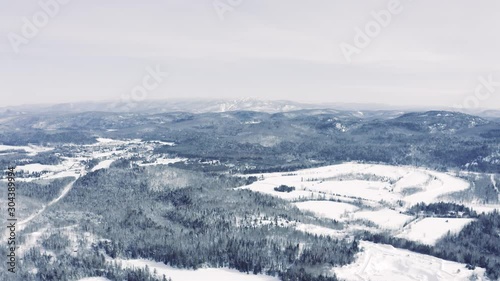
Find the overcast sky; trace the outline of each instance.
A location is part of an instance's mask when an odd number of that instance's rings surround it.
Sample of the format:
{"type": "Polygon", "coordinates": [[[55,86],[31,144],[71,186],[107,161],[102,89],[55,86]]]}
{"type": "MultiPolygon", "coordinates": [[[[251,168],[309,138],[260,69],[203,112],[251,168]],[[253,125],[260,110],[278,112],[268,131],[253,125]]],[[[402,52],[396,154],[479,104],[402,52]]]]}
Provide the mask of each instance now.
{"type": "Polygon", "coordinates": [[[491,80],[489,93],[484,85],[480,96],[475,95],[476,106],[500,109],[500,1],[442,0],[401,0],[397,10],[391,1],[365,0],[313,0],[167,0],[58,0],[67,3],[43,9],[39,4],[56,0],[0,0],[0,89],[3,106],[30,103],[57,103],[83,101],[118,100],[137,86],[141,86],[148,68],[158,68],[170,75],[144,96],[148,99],[197,98],[238,98],[284,99],[306,102],[375,103],[381,104],[438,107],[450,107],[474,99],[475,90],[481,85],[479,77],[491,80]],[[356,27],[364,31],[368,24],[373,30],[368,46],[355,45],[356,27]],[[358,49],[348,60],[340,47],[343,43],[358,49]],[[392,17],[381,24],[374,24],[373,11],[392,17]],[[49,12],[48,21],[44,26],[44,14],[49,12]],[[28,26],[31,22],[38,31],[33,32],[28,26]]]}

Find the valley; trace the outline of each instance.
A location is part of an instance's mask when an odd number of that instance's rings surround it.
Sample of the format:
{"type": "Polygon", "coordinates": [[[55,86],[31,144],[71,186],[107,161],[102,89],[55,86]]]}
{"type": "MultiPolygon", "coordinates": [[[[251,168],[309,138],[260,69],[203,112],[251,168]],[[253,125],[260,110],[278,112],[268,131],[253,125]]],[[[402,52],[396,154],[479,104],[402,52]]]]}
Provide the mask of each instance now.
{"type": "MultiPolygon", "coordinates": [[[[231,112],[223,115],[202,113],[198,115],[168,114],[161,117],[142,116],[142,129],[120,129],[115,126],[86,126],[91,137],[78,142],[57,140],[51,132],[52,141],[39,143],[5,142],[0,147],[3,163],[14,163],[19,187],[18,196],[21,270],[25,280],[56,280],[62,276],[70,280],[162,280],[164,276],[175,281],[199,280],[204,279],[261,281],[288,280],[495,280],[499,259],[494,245],[483,239],[476,247],[487,247],[492,254],[482,256],[479,249],[455,241],[475,239],[470,233],[491,225],[491,231],[481,235],[492,235],[499,230],[497,218],[500,207],[498,187],[499,174],[492,172],[497,167],[493,158],[477,158],[476,154],[452,163],[430,164],[430,154],[414,146],[402,153],[403,144],[395,139],[388,147],[380,144],[367,150],[365,146],[382,136],[373,135],[367,142],[343,142],[347,136],[359,139],[359,129],[375,121],[343,116],[326,119],[344,123],[332,126],[304,142],[300,141],[301,135],[316,131],[319,124],[306,119],[319,120],[317,114],[300,112],[271,115],[254,112],[231,112]],[[342,151],[333,150],[325,145],[308,150],[312,142],[319,144],[320,136],[329,143],[342,142],[342,151]],[[270,131],[283,130],[290,124],[296,131],[284,140],[284,135],[270,137],[270,131]],[[158,117],[171,125],[165,130],[150,130],[159,124],[158,117]],[[373,156],[391,151],[388,162],[373,156]],[[79,263],[88,263],[93,270],[73,266],[79,263]],[[62,266],[76,269],[71,273],[59,271],[62,266]],[[476,159],[487,159],[489,164],[479,164],[476,159]],[[217,123],[220,117],[226,123],[217,123]]],[[[451,139],[458,133],[444,125],[418,132],[429,139],[414,143],[421,146],[434,138],[451,139]]],[[[497,147],[496,139],[481,140],[474,135],[470,140],[491,149],[497,147]]],[[[479,123],[488,131],[495,124],[468,117],[475,122],[466,127],[476,130],[479,123]]],[[[43,124],[63,133],[66,129],[49,120],[43,124]]],[[[400,131],[391,137],[403,138],[401,122],[390,129],[400,131]]],[[[429,113],[422,118],[450,118],[429,113]]],[[[30,135],[32,130],[28,125],[23,133],[30,135]]],[[[392,114],[385,124],[395,123],[392,114]]],[[[109,120],[111,115],[104,114],[103,120],[109,120]]],[[[24,124],[30,124],[23,115],[24,124]]]]}

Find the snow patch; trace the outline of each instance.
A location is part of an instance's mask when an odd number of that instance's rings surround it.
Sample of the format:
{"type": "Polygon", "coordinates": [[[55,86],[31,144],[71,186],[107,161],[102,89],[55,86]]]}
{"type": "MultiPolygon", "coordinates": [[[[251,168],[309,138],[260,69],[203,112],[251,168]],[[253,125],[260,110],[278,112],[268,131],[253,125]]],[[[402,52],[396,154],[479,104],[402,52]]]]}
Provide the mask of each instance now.
{"type": "Polygon", "coordinates": [[[107,159],[109,160],[104,160],[100,162],[94,167],[92,168],[92,172],[93,172],[100,169],[108,169],[110,166],[115,160],[113,159],[107,159]]]}
{"type": "Polygon", "coordinates": [[[274,277],[263,275],[256,275],[243,273],[236,270],[224,268],[204,268],[196,270],[179,269],[164,264],[164,263],[143,259],[126,260],[122,259],[115,259],[114,261],[121,263],[122,267],[131,268],[145,268],[147,265],[152,273],[156,269],[158,277],[162,277],[164,275],[168,278],[170,278],[175,281],[211,280],[224,281],[232,281],[236,280],[241,281],[279,281],[279,279],[274,277]]]}
{"type": "Polygon", "coordinates": [[[295,206],[304,211],[311,211],[319,217],[331,219],[336,220],[340,220],[344,217],[358,209],[357,207],[351,204],[331,201],[308,201],[304,202],[294,203],[295,206]]]}
{"type": "Polygon", "coordinates": [[[354,219],[362,219],[370,221],[384,228],[389,229],[398,229],[402,227],[406,223],[410,221],[413,217],[399,213],[399,212],[389,209],[382,209],[375,211],[365,211],[357,212],[353,214],[354,219]]]}
{"type": "Polygon", "coordinates": [[[9,150],[18,151],[25,151],[29,156],[33,156],[39,153],[43,152],[47,152],[52,150],[55,148],[31,145],[25,146],[16,146],[4,145],[0,145],[0,152],[11,151],[9,150]]]}
{"type": "Polygon", "coordinates": [[[453,233],[457,233],[461,231],[463,227],[473,221],[475,219],[463,218],[425,218],[414,223],[409,224],[397,237],[404,238],[410,240],[419,242],[424,244],[433,245],[441,238],[447,234],[448,232],[453,233]]]}
{"type": "Polygon", "coordinates": [[[448,174],[410,166],[396,166],[375,164],[345,163],[343,164],[300,170],[289,173],[275,173],[253,174],[261,180],[244,187],[251,190],[276,196],[287,200],[291,200],[337,196],[366,200],[362,203],[384,201],[396,205],[400,200],[408,205],[413,205],[420,202],[432,203],[442,201],[441,197],[447,194],[464,190],[469,188],[469,182],[455,177],[448,174]],[[274,191],[274,188],[283,184],[295,187],[295,191],[288,193],[274,191]]]}
{"type": "Polygon", "coordinates": [[[476,270],[467,270],[464,264],[444,260],[430,256],[420,254],[405,250],[395,248],[389,245],[379,244],[364,241],[360,241],[360,247],[364,250],[357,254],[357,261],[346,266],[333,268],[332,270],[339,278],[349,281],[420,281],[424,280],[441,281],[468,281],[470,276],[475,273],[478,277],[477,281],[484,280],[489,280],[484,277],[485,269],[476,267],[476,270]]]}

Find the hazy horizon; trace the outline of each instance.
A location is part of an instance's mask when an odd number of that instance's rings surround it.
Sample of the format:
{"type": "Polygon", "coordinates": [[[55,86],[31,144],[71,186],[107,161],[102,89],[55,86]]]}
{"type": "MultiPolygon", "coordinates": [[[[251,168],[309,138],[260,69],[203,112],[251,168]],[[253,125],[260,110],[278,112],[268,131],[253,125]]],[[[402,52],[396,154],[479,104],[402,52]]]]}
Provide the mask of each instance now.
{"type": "Polygon", "coordinates": [[[44,103],[29,103],[18,105],[4,106],[0,106],[0,112],[6,112],[10,110],[16,111],[35,112],[45,112],[54,110],[64,112],[142,112],[146,112],[153,109],[157,111],[161,109],[165,106],[168,112],[171,108],[179,108],[171,111],[181,111],[197,113],[208,112],[229,111],[258,111],[271,113],[276,112],[282,112],[300,110],[330,110],[370,112],[371,111],[400,111],[401,113],[435,111],[450,111],[482,116],[485,114],[500,117],[500,110],[496,109],[481,108],[469,109],[457,109],[452,107],[438,106],[431,106],[393,105],[370,103],[341,103],[329,102],[325,103],[315,102],[301,102],[279,99],[273,100],[246,98],[235,99],[213,98],[201,98],[150,99],[134,103],[130,108],[126,103],[120,103],[115,100],[87,101],[44,103]],[[281,106],[286,105],[291,106],[297,106],[297,108],[290,107],[284,110],[281,106]],[[231,105],[230,109],[222,110],[223,105],[231,105]],[[264,108],[258,107],[269,102],[268,107],[264,108]],[[201,104],[205,104],[206,110],[201,109],[201,104]],[[194,108],[187,108],[190,106],[194,108]]]}

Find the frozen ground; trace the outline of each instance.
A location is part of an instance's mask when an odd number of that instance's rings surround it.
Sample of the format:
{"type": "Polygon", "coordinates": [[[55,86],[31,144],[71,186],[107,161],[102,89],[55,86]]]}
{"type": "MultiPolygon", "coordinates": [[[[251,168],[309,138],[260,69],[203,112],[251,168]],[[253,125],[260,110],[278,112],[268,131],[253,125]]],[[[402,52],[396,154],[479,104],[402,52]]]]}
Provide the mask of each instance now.
{"type": "Polygon", "coordinates": [[[101,169],[105,169],[109,168],[111,164],[116,160],[112,159],[107,159],[109,160],[104,160],[100,162],[94,167],[93,166],[92,171],[95,171],[101,169]]]}
{"type": "Polygon", "coordinates": [[[31,174],[34,172],[43,174],[39,177],[35,177],[19,178],[16,180],[23,181],[31,181],[41,179],[52,179],[66,177],[76,177],[82,172],[84,168],[81,163],[81,161],[86,159],[76,157],[74,158],[62,157],[63,160],[61,164],[55,165],[45,165],[38,163],[29,164],[25,165],[20,165],[16,167],[16,171],[23,171],[31,174]]]}
{"type": "Polygon", "coordinates": [[[390,184],[387,182],[360,180],[347,180],[337,181],[334,180],[330,181],[320,181],[313,185],[308,186],[307,189],[316,193],[337,194],[349,197],[360,197],[367,200],[374,201],[384,200],[393,202],[401,198],[398,194],[389,192],[391,188],[390,184]]]}
{"type": "Polygon", "coordinates": [[[420,254],[405,250],[395,248],[389,245],[370,243],[372,242],[361,241],[360,245],[363,251],[357,254],[357,260],[348,266],[332,268],[339,278],[349,281],[468,281],[470,276],[475,273],[480,280],[488,280],[483,277],[485,270],[481,268],[477,268],[474,270],[467,270],[464,264],[444,260],[430,256],[420,254]]]}
{"type": "Polygon", "coordinates": [[[274,277],[263,275],[256,275],[243,273],[235,270],[224,268],[204,268],[196,270],[179,269],[168,266],[163,263],[142,259],[129,260],[115,259],[114,261],[121,262],[122,267],[135,268],[145,268],[147,265],[152,273],[155,269],[160,277],[164,276],[172,278],[173,281],[195,281],[197,280],[216,281],[279,281],[279,279],[274,277]]]}
{"type": "Polygon", "coordinates": [[[157,141],[150,141],[151,143],[155,143],[163,145],[171,146],[175,146],[175,143],[173,142],[157,141]]]}
{"type": "Polygon", "coordinates": [[[125,153],[125,151],[121,150],[113,150],[109,151],[100,151],[94,152],[91,154],[91,158],[96,158],[98,159],[103,158],[112,157],[116,155],[120,155],[125,153]]]}
{"type": "Polygon", "coordinates": [[[295,206],[304,211],[310,211],[319,217],[327,218],[337,220],[341,220],[343,216],[347,215],[353,212],[359,208],[351,204],[331,201],[307,201],[303,202],[294,203],[295,206]]]}
{"type": "Polygon", "coordinates": [[[378,202],[383,201],[395,204],[400,200],[408,205],[424,202],[428,203],[441,201],[440,197],[447,194],[467,189],[470,185],[467,181],[454,177],[448,174],[410,166],[397,166],[374,164],[346,163],[342,164],[302,170],[289,173],[276,173],[254,174],[254,176],[265,178],[245,187],[254,191],[268,194],[289,200],[316,198],[335,196],[347,198],[358,198],[370,202],[378,202]],[[288,193],[274,191],[274,188],[282,184],[296,187],[294,191],[288,193]]]}
{"type": "Polygon", "coordinates": [[[45,165],[37,163],[33,163],[35,164],[20,165],[16,167],[16,170],[30,173],[35,172],[55,172],[62,171],[66,169],[65,165],[45,165]]]}
{"type": "Polygon", "coordinates": [[[419,242],[430,245],[434,245],[437,241],[449,232],[452,233],[457,233],[466,225],[475,219],[461,218],[424,218],[408,225],[403,229],[402,233],[398,234],[397,237],[404,238],[410,240],[419,242]]]}
{"type": "Polygon", "coordinates": [[[13,150],[16,151],[22,151],[26,152],[29,156],[33,156],[41,152],[47,152],[52,150],[55,148],[48,147],[44,147],[32,145],[24,146],[16,146],[4,145],[0,145],[0,152],[4,152],[13,150]]]}
{"type": "Polygon", "coordinates": [[[316,225],[300,223],[296,223],[295,225],[295,229],[302,232],[320,236],[327,236],[335,238],[341,238],[345,236],[345,232],[329,228],[316,225]]]}
{"type": "Polygon", "coordinates": [[[159,158],[154,161],[155,162],[147,163],[139,163],[136,165],[143,166],[148,166],[161,165],[165,165],[180,162],[186,161],[188,159],[184,158],[159,158]]]}
{"type": "Polygon", "coordinates": [[[483,213],[490,213],[496,210],[500,211],[500,204],[479,204],[465,203],[464,205],[474,210],[479,214],[483,213]]]}
{"type": "Polygon", "coordinates": [[[370,221],[385,229],[398,229],[402,227],[407,222],[411,221],[414,217],[403,214],[401,214],[397,211],[389,209],[382,209],[375,211],[362,211],[354,213],[353,216],[354,219],[361,219],[370,221]]]}
{"type": "MultiPolygon", "coordinates": [[[[371,232],[378,232],[386,230],[393,231],[397,237],[432,245],[439,239],[449,232],[454,233],[458,232],[473,219],[449,218],[431,218],[419,219],[399,212],[419,202],[429,203],[442,201],[446,194],[470,188],[468,182],[445,173],[407,166],[396,166],[372,164],[346,163],[335,165],[284,173],[254,174],[259,180],[243,188],[268,194],[292,201],[302,201],[293,203],[300,209],[310,211],[318,217],[338,220],[344,222],[344,230],[335,230],[317,226],[297,223],[293,226],[298,230],[305,232],[336,237],[341,237],[357,230],[367,230],[371,232]],[[281,185],[286,185],[296,187],[292,192],[278,192],[273,189],[281,185]],[[375,207],[375,209],[363,207],[359,207],[349,204],[349,200],[361,203],[365,206],[375,207]],[[363,220],[373,222],[378,228],[366,225],[355,220],[363,220]],[[342,199],[342,203],[325,200],[321,198],[333,198],[342,199]]],[[[477,205],[475,209],[493,210],[496,206],[487,206],[477,205]]]]}
{"type": "Polygon", "coordinates": [[[287,200],[291,201],[301,199],[310,199],[319,198],[319,194],[309,191],[303,189],[297,189],[291,192],[280,192],[274,191],[274,188],[282,184],[292,183],[290,181],[284,180],[280,177],[276,177],[272,178],[269,178],[262,181],[258,181],[248,186],[244,187],[252,190],[253,191],[267,194],[271,195],[287,200]]]}
{"type": "Polygon", "coordinates": [[[112,146],[129,144],[134,143],[140,143],[143,141],[139,139],[125,140],[120,140],[105,138],[97,138],[97,143],[92,144],[91,146],[108,145],[112,146]]]}

